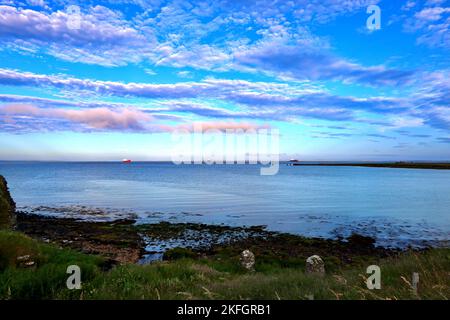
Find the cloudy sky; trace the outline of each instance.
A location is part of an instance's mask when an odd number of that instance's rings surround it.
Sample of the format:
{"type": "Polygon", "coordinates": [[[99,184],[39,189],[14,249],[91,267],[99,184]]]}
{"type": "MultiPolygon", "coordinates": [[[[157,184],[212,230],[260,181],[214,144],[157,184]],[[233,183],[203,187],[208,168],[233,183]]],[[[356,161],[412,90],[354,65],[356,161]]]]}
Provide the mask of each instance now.
{"type": "Polygon", "coordinates": [[[208,128],[277,128],[280,133],[280,151],[283,159],[294,157],[307,160],[450,160],[450,3],[444,0],[413,1],[339,0],[186,1],[132,0],[76,1],[24,0],[20,1],[0,0],[0,160],[113,160],[125,158],[140,160],[170,160],[172,133],[179,128],[191,128],[194,122],[208,128]],[[374,3],[380,8],[381,28],[373,31],[367,28],[367,8],[374,3]]]}

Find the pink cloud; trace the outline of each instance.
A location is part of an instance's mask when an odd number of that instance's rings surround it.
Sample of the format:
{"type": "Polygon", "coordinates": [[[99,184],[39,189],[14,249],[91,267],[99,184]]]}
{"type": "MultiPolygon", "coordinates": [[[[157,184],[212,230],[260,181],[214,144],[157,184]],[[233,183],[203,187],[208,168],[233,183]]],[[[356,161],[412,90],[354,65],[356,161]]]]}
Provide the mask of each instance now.
{"type": "Polygon", "coordinates": [[[146,123],[150,122],[154,119],[149,115],[136,109],[130,108],[125,108],[118,110],[112,110],[104,107],[79,110],[71,109],[41,108],[27,104],[10,104],[0,108],[0,114],[11,116],[22,116],[40,118],[49,118],[65,120],[84,125],[90,128],[96,129],[119,130],[135,130],[137,131],[146,129],[146,123]]]}
{"type": "Polygon", "coordinates": [[[246,131],[250,130],[269,129],[269,125],[261,125],[244,122],[229,121],[213,122],[196,122],[187,124],[173,125],[168,125],[155,123],[154,117],[140,110],[131,107],[118,109],[111,109],[104,107],[92,108],[88,109],[44,108],[38,107],[31,104],[8,104],[0,107],[0,113],[3,117],[3,122],[14,122],[14,118],[20,118],[21,120],[44,119],[48,119],[69,121],[75,124],[80,124],[90,129],[102,130],[137,131],[159,133],[179,131],[192,132],[196,131],[212,133],[213,130],[217,131],[226,132],[226,130],[242,130],[246,131]]]}

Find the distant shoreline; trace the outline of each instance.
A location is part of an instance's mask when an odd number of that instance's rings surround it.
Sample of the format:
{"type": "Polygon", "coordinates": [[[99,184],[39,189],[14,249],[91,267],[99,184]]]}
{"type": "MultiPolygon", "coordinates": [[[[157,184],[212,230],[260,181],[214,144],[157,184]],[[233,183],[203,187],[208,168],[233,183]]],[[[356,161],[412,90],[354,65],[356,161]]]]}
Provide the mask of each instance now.
{"type": "Polygon", "coordinates": [[[450,163],[428,163],[406,162],[400,162],[378,163],[308,163],[296,162],[292,162],[287,165],[298,166],[352,166],[365,167],[388,168],[397,168],[420,169],[431,169],[450,170],[450,163]]]}
{"type": "MultiPolygon", "coordinates": [[[[344,161],[328,161],[319,160],[305,161],[279,160],[279,164],[283,164],[299,166],[354,166],[377,167],[408,168],[433,169],[450,169],[450,161],[439,161],[441,162],[423,160],[405,161],[350,161],[352,160],[344,161]]],[[[108,164],[123,164],[123,160],[4,160],[0,159],[0,164],[23,163],[45,163],[66,164],[64,163],[73,164],[99,164],[103,163],[108,164]]],[[[136,160],[131,163],[140,164],[176,164],[169,160],[136,160]]],[[[250,165],[254,164],[247,162],[243,163],[231,163],[233,164],[250,165]]],[[[201,165],[211,166],[211,164],[203,163],[201,165]]],[[[217,163],[214,165],[219,165],[222,163],[217,163]]]]}

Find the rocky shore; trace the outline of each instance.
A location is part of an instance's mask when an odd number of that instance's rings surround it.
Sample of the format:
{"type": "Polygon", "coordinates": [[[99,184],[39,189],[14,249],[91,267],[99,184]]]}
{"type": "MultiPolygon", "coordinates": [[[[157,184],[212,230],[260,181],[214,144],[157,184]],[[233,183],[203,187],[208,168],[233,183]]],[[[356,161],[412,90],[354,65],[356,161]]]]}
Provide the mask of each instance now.
{"type": "Polygon", "coordinates": [[[56,218],[20,212],[17,212],[17,230],[44,242],[57,244],[62,247],[69,247],[88,254],[97,254],[106,257],[113,263],[117,263],[134,262],[138,261],[143,252],[143,243],[141,238],[137,233],[132,231],[131,225],[135,222],[131,220],[121,220],[110,222],[85,222],[74,219],[66,218],[56,218]]]}
{"type": "Polygon", "coordinates": [[[262,261],[293,264],[297,259],[299,263],[304,263],[305,259],[312,255],[320,255],[335,266],[348,265],[366,258],[375,259],[395,255],[398,251],[374,246],[374,239],[354,234],[347,239],[337,240],[314,238],[305,238],[300,236],[267,231],[262,227],[231,227],[220,225],[211,225],[187,223],[174,223],[162,222],[155,224],[136,224],[135,220],[119,220],[107,222],[92,222],[66,218],[57,218],[19,212],[17,212],[17,230],[46,243],[53,243],[63,247],[75,249],[84,253],[99,255],[107,258],[110,264],[137,263],[144,264],[160,260],[170,260],[184,257],[193,258],[209,258],[220,259],[221,256],[236,257],[245,249],[249,249],[262,261]]]}

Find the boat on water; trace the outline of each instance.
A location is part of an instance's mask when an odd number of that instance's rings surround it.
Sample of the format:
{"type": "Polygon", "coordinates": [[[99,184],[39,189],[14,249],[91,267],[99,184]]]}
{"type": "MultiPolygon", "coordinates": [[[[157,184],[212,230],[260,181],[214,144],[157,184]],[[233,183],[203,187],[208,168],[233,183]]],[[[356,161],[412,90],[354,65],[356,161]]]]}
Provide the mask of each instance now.
{"type": "Polygon", "coordinates": [[[295,166],[300,165],[300,160],[296,159],[290,159],[287,164],[289,166],[295,166]]]}
{"type": "Polygon", "coordinates": [[[124,159],[123,158],[122,163],[130,163],[133,161],[129,159],[124,159]]]}

